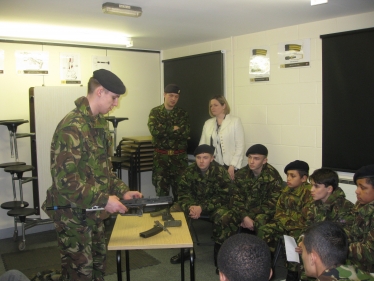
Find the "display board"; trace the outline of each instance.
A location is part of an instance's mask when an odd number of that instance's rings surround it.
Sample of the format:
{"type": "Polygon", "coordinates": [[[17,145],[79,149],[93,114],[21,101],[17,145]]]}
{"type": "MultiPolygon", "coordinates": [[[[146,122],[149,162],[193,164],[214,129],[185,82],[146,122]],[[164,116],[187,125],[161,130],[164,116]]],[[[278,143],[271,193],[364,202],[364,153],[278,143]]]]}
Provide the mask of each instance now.
{"type": "Polygon", "coordinates": [[[374,100],[374,28],[332,34],[322,35],[323,98],[322,161],[323,167],[330,168],[339,171],[354,172],[362,166],[374,163],[374,151],[373,147],[374,139],[374,112],[373,108],[374,100]]]}
{"type": "Polygon", "coordinates": [[[191,128],[190,138],[188,142],[188,154],[192,154],[199,143],[204,123],[207,119],[211,118],[209,114],[209,102],[211,98],[216,95],[224,95],[224,51],[218,51],[216,52],[206,53],[202,54],[171,59],[162,61],[164,64],[164,85],[172,83],[178,85],[181,90],[180,97],[177,106],[178,106],[188,111],[190,120],[191,128]]]}

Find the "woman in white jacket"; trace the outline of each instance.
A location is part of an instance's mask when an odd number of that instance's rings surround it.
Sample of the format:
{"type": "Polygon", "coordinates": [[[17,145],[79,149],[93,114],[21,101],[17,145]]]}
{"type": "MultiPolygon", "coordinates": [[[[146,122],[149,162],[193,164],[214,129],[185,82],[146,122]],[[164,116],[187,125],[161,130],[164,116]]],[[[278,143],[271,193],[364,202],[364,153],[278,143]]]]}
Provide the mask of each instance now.
{"type": "Polygon", "coordinates": [[[224,96],[215,96],[210,100],[209,107],[209,113],[213,118],[207,120],[204,125],[202,134],[199,145],[203,144],[207,144],[215,147],[215,160],[220,164],[226,167],[232,180],[233,180],[235,171],[241,168],[244,155],[244,132],[242,124],[239,118],[230,115],[230,108],[228,103],[224,96]]]}

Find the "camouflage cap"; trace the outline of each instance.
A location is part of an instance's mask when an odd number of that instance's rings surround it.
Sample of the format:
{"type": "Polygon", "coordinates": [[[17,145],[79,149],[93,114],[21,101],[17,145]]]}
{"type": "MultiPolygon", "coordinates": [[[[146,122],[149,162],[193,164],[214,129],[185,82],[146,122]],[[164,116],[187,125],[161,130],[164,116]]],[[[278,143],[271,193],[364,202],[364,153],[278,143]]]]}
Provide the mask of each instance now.
{"type": "Polygon", "coordinates": [[[357,170],[355,174],[354,175],[353,179],[355,184],[358,179],[365,178],[374,178],[374,164],[372,164],[370,165],[364,166],[357,170]]]}
{"type": "Polygon", "coordinates": [[[266,147],[264,145],[260,144],[254,144],[256,145],[252,145],[247,151],[246,154],[247,158],[249,154],[258,154],[267,156],[268,155],[268,151],[266,147]]]}
{"type": "Polygon", "coordinates": [[[194,156],[204,153],[208,153],[212,155],[214,155],[214,149],[215,151],[214,147],[211,146],[206,144],[203,144],[199,146],[195,149],[194,154],[194,156]]]}
{"type": "Polygon", "coordinates": [[[308,173],[309,173],[309,165],[305,162],[300,160],[296,160],[294,161],[289,163],[284,169],[284,173],[288,174],[287,173],[287,171],[292,170],[304,171],[308,173]]]}
{"type": "Polygon", "coordinates": [[[121,82],[120,78],[110,71],[109,71],[105,69],[100,69],[93,72],[93,78],[95,78],[104,88],[113,93],[120,95],[124,94],[126,92],[126,88],[122,81],[121,82]]]}
{"type": "Polygon", "coordinates": [[[164,93],[171,93],[180,94],[180,89],[177,85],[173,84],[168,84],[164,89],[164,93]]]}

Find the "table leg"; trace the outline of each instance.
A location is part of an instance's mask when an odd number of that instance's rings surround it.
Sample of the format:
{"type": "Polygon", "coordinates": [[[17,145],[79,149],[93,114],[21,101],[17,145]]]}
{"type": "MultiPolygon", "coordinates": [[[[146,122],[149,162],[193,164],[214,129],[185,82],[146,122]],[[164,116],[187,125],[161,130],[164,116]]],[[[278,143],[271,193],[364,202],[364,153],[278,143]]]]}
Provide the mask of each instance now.
{"type": "Polygon", "coordinates": [[[192,247],[190,250],[190,279],[191,281],[195,281],[195,270],[194,265],[195,267],[194,261],[195,263],[194,258],[194,250],[192,247]]]}
{"type": "Polygon", "coordinates": [[[117,262],[117,279],[118,281],[122,281],[122,277],[121,262],[121,250],[117,250],[117,256],[116,254],[117,262]]]}
{"type": "Polygon", "coordinates": [[[180,254],[182,258],[181,259],[181,281],[184,281],[184,258],[183,260],[184,254],[184,248],[181,248],[181,250],[180,254]]]}
{"type": "Polygon", "coordinates": [[[125,250],[126,260],[126,280],[129,281],[130,281],[130,272],[129,257],[129,250],[125,250]]]}

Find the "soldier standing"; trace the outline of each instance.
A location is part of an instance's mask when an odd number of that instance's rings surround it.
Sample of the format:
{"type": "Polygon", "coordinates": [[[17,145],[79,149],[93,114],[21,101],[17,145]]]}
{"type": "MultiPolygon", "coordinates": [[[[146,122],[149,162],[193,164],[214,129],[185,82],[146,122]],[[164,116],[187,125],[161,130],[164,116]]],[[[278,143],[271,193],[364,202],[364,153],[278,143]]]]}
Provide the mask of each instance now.
{"type": "MultiPolygon", "coordinates": [[[[179,196],[178,201],[171,209],[171,211],[184,211],[186,215],[192,219],[197,219],[202,215],[207,215],[213,224],[213,239],[215,243],[214,259],[216,266],[218,251],[223,241],[237,232],[240,221],[237,214],[232,209],[232,202],[239,199],[239,195],[236,188],[233,184],[227,171],[223,166],[214,161],[214,148],[208,145],[204,144],[197,147],[194,153],[196,158],[196,162],[188,166],[185,170],[179,183],[179,196]]],[[[180,263],[182,258],[179,254],[171,258],[171,264],[180,263]]],[[[188,251],[183,259],[190,257],[188,251]]]]}
{"type": "Polygon", "coordinates": [[[176,106],[180,94],[180,90],[178,86],[174,84],[168,84],[164,90],[164,103],[161,105],[152,109],[149,115],[148,123],[148,127],[152,137],[152,141],[154,148],[154,154],[152,176],[152,182],[156,189],[157,196],[169,196],[171,186],[175,202],[178,198],[178,194],[177,185],[183,171],[188,166],[187,151],[187,141],[190,131],[190,127],[188,113],[184,110],[176,106]]]}
{"type": "Polygon", "coordinates": [[[107,122],[103,115],[109,112],[113,107],[118,105],[119,96],[127,91],[121,80],[113,73],[103,69],[95,70],[88,83],[88,96],[78,98],[75,102],[76,108],[66,115],[59,123],[54,133],[51,145],[51,165],[52,185],[47,191],[47,197],[42,208],[53,221],[57,232],[59,249],[62,262],[62,275],[60,280],[78,280],[82,281],[95,280],[104,280],[106,264],[106,249],[104,219],[109,217],[109,213],[125,213],[128,209],[118,200],[123,199],[141,198],[141,193],[130,190],[113,172],[109,153],[112,141],[107,122]],[[99,211],[85,212],[85,210],[95,206],[103,207],[106,211],[99,211]],[[59,206],[69,207],[50,211],[45,208],[59,206]]]}

